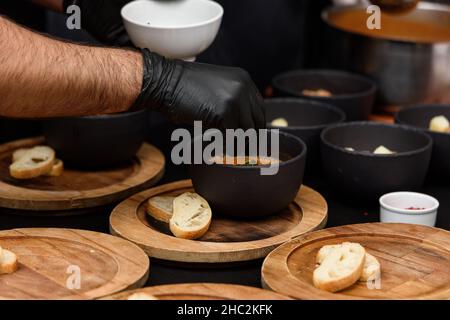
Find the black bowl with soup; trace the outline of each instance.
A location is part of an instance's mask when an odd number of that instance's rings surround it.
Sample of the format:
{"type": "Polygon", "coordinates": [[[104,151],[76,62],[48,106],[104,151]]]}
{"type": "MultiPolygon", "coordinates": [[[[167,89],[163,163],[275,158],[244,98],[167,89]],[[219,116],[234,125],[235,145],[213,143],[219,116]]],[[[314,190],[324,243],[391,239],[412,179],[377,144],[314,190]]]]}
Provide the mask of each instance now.
{"type": "Polygon", "coordinates": [[[296,196],[303,181],[307,150],[305,143],[295,136],[284,132],[279,132],[279,156],[274,158],[273,149],[269,148],[268,157],[261,158],[262,162],[256,162],[257,157],[244,158],[240,164],[236,164],[236,158],[232,158],[232,162],[223,161],[223,157],[216,156],[212,164],[190,164],[189,169],[195,191],[205,198],[211,206],[214,213],[238,219],[253,219],[276,214],[288,206],[296,196]],[[267,169],[267,159],[273,163],[278,163],[278,171],[273,175],[263,175],[261,169],[267,169]]]}
{"type": "Polygon", "coordinates": [[[427,135],[419,130],[410,127],[372,122],[349,122],[328,127],[321,133],[321,144],[323,171],[336,191],[347,197],[352,198],[355,202],[359,199],[367,199],[374,200],[386,193],[397,191],[413,191],[421,187],[426,177],[430,162],[432,150],[432,139],[427,135]]]}
{"type": "Polygon", "coordinates": [[[43,121],[43,130],[47,144],[55,150],[57,155],[69,166],[80,168],[98,168],[109,167],[125,163],[131,159],[137,153],[144,142],[148,125],[148,111],[144,109],[138,111],[107,115],[101,115],[80,117],[60,118],[50,119],[43,121]]]}
{"type": "Polygon", "coordinates": [[[403,109],[397,113],[395,119],[397,123],[415,127],[425,132],[431,136],[433,140],[433,152],[430,170],[435,177],[446,179],[450,178],[450,129],[445,130],[446,125],[450,119],[450,105],[418,105],[403,109]],[[444,128],[440,129],[438,122],[437,128],[433,128],[430,126],[432,121],[436,121],[436,117],[440,118],[438,121],[444,122],[444,128]]]}
{"type": "Polygon", "coordinates": [[[348,121],[361,120],[367,120],[373,108],[376,92],[376,86],[374,82],[367,78],[354,74],[342,71],[330,70],[297,70],[284,73],[275,77],[272,82],[275,96],[280,97],[286,96],[297,97],[318,102],[327,103],[335,106],[345,112],[348,121]]]}
{"type": "Polygon", "coordinates": [[[306,174],[320,168],[320,134],[327,126],[345,121],[346,116],[343,111],[331,105],[323,103],[297,98],[275,98],[265,100],[266,118],[268,127],[292,134],[300,138],[306,143],[308,150],[306,170],[306,174]]]}

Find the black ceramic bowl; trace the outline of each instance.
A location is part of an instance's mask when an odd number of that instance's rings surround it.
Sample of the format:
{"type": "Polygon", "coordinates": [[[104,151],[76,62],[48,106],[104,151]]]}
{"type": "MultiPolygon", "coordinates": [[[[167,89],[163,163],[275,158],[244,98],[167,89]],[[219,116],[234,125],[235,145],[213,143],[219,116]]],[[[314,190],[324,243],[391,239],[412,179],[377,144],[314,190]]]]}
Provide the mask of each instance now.
{"type": "Polygon", "coordinates": [[[280,130],[294,135],[300,138],[306,143],[308,151],[307,159],[306,172],[317,169],[320,165],[320,134],[324,128],[330,125],[345,121],[345,115],[343,111],[331,105],[298,98],[273,98],[265,101],[267,123],[269,128],[276,128],[280,130]],[[288,127],[274,127],[270,124],[276,118],[282,118],[286,119],[288,123],[288,127]]]}
{"type": "Polygon", "coordinates": [[[322,164],[325,174],[335,189],[347,197],[352,197],[355,201],[359,198],[374,199],[386,193],[397,191],[404,191],[415,190],[421,187],[428,171],[432,149],[432,141],[430,137],[418,130],[405,126],[385,124],[370,122],[351,122],[332,126],[324,130],[321,135],[322,164]],[[376,155],[372,153],[380,144],[397,153],[389,155],[376,155]],[[346,148],[354,148],[356,152],[347,150],[346,148]]]}
{"type": "Polygon", "coordinates": [[[299,138],[286,133],[280,132],[279,145],[281,160],[288,159],[280,163],[278,173],[274,175],[261,175],[261,166],[239,166],[215,164],[210,165],[204,164],[190,165],[190,172],[195,190],[209,202],[215,213],[239,219],[249,219],[262,217],[275,214],[287,207],[295,197],[302,183],[306,159],[307,147],[299,138]]]}
{"type": "Polygon", "coordinates": [[[146,109],[138,111],[118,114],[67,118],[48,119],[43,122],[43,130],[48,145],[55,149],[57,156],[63,160],[68,166],[83,167],[107,167],[123,163],[132,158],[138,151],[145,140],[146,132],[148,125],[148,113],[146,109]]]}
{"type": "Polygon", "coordinates": [[[436,176],[446,179],[450,178],[450,133],[440,133],[429,130],[429,123],[433,117],[442,115],[446,117],[450,120],[450,105],[418,105],[412,107],[406,108],[398,112],[395,118],[397,123],[412,126],[418,128],[431,136],[433,140],[433,151],[430,170],[436,176]]]}
{"type": "Polygon", "coordinates": [[[367,78],[347,72],[328,70],[297,70],[281,74],[275,77],[272,82],[275,96],[290,96],[299,97],[310,100],[331,104],[339,108],[345,112],[348,121],[361,120],[367,120],[372,110],[376,94],[376,86],[374,82],[367,78]],[[312,97],[303,94],[303,90],[317,90],[319,89],[327,90],[333,95],[329,97],[312,97]]]}

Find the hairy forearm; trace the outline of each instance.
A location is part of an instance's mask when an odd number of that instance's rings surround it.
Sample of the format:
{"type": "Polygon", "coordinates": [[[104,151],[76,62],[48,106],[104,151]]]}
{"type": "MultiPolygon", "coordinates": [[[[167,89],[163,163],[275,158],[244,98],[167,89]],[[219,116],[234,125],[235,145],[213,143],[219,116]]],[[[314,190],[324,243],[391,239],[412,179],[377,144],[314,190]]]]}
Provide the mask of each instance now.
{"type": "Polygon", "coordinates": [[[123,112],[130,108],[139,94],[142,83],[142,58],[139,52],[128,50],[83,46],[59,41],[37,34],[19,26],[0,16],[0,85],[0,116],[19,118],[33,118],[88,115],[123,112]]]}
{"type": "Polygon", "coordinates": [[[63,10],[63,0],[32,0],[32,2],[42,6],[44,6],[55,11],[62,12],[63,10]]]}

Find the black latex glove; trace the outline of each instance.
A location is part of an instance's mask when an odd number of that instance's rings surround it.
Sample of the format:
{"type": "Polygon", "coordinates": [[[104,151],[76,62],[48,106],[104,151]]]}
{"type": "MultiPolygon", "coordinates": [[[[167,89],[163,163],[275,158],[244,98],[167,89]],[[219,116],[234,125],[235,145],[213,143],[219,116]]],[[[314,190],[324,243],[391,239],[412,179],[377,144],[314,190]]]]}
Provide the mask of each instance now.
{"type": "Polygon", "coordinates": [[[161,112],[169,117],[173,122],[178,123],[192,124],[194,120],[202,120],[205,127],[223,129],[230,128],[265,128],[265,115],[262,97],[247,72],[242,69],[197,63],[186,62],[179,60],[170,60],[144,49],[143,53],[144,63],[144,76],[142,92],[135,103],[135,107],[147,107],[161,112]]]}
{"type": "Polygon", "coordinates": [[[81,25],[83,29],[87,31],[99,41],[107,45],[124,46],[130,46],[132,45],[125,30],[120,12],[122,7],[132,0],[63,0],[64,12],[66,12],[67,7],[71,5],[76,5],[80,7],[81,11],[81,25]]]}

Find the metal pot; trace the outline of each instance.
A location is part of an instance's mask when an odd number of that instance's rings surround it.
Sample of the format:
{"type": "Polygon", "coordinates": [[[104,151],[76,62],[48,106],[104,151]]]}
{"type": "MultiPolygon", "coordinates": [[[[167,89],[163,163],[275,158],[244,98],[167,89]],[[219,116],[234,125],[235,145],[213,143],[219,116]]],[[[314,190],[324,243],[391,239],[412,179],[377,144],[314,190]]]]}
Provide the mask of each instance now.
{"type": "MultiPolygon", "coordinates": [[[[408,41],[390,40],[362,35],[341,30],[331,25],[330,20],[333,15],[345,10],[367,8],[363,5],[332,7],[323,11],[322,18],[329,25],[327,41],[330,47],[322,64],[326,67],[339,68],[361,73],[373,78],[378,83],[378,104],[388,111],[394,111],[400,106],[424,102],[450,102],[450,42],[436,43],[417,43],[408,41]]],[[[421,2],[417,9],[408,14],[415,19],[429,21],[438,21],[442,24],[447,24],[450,29],[450,6],[421,2]]]]}

